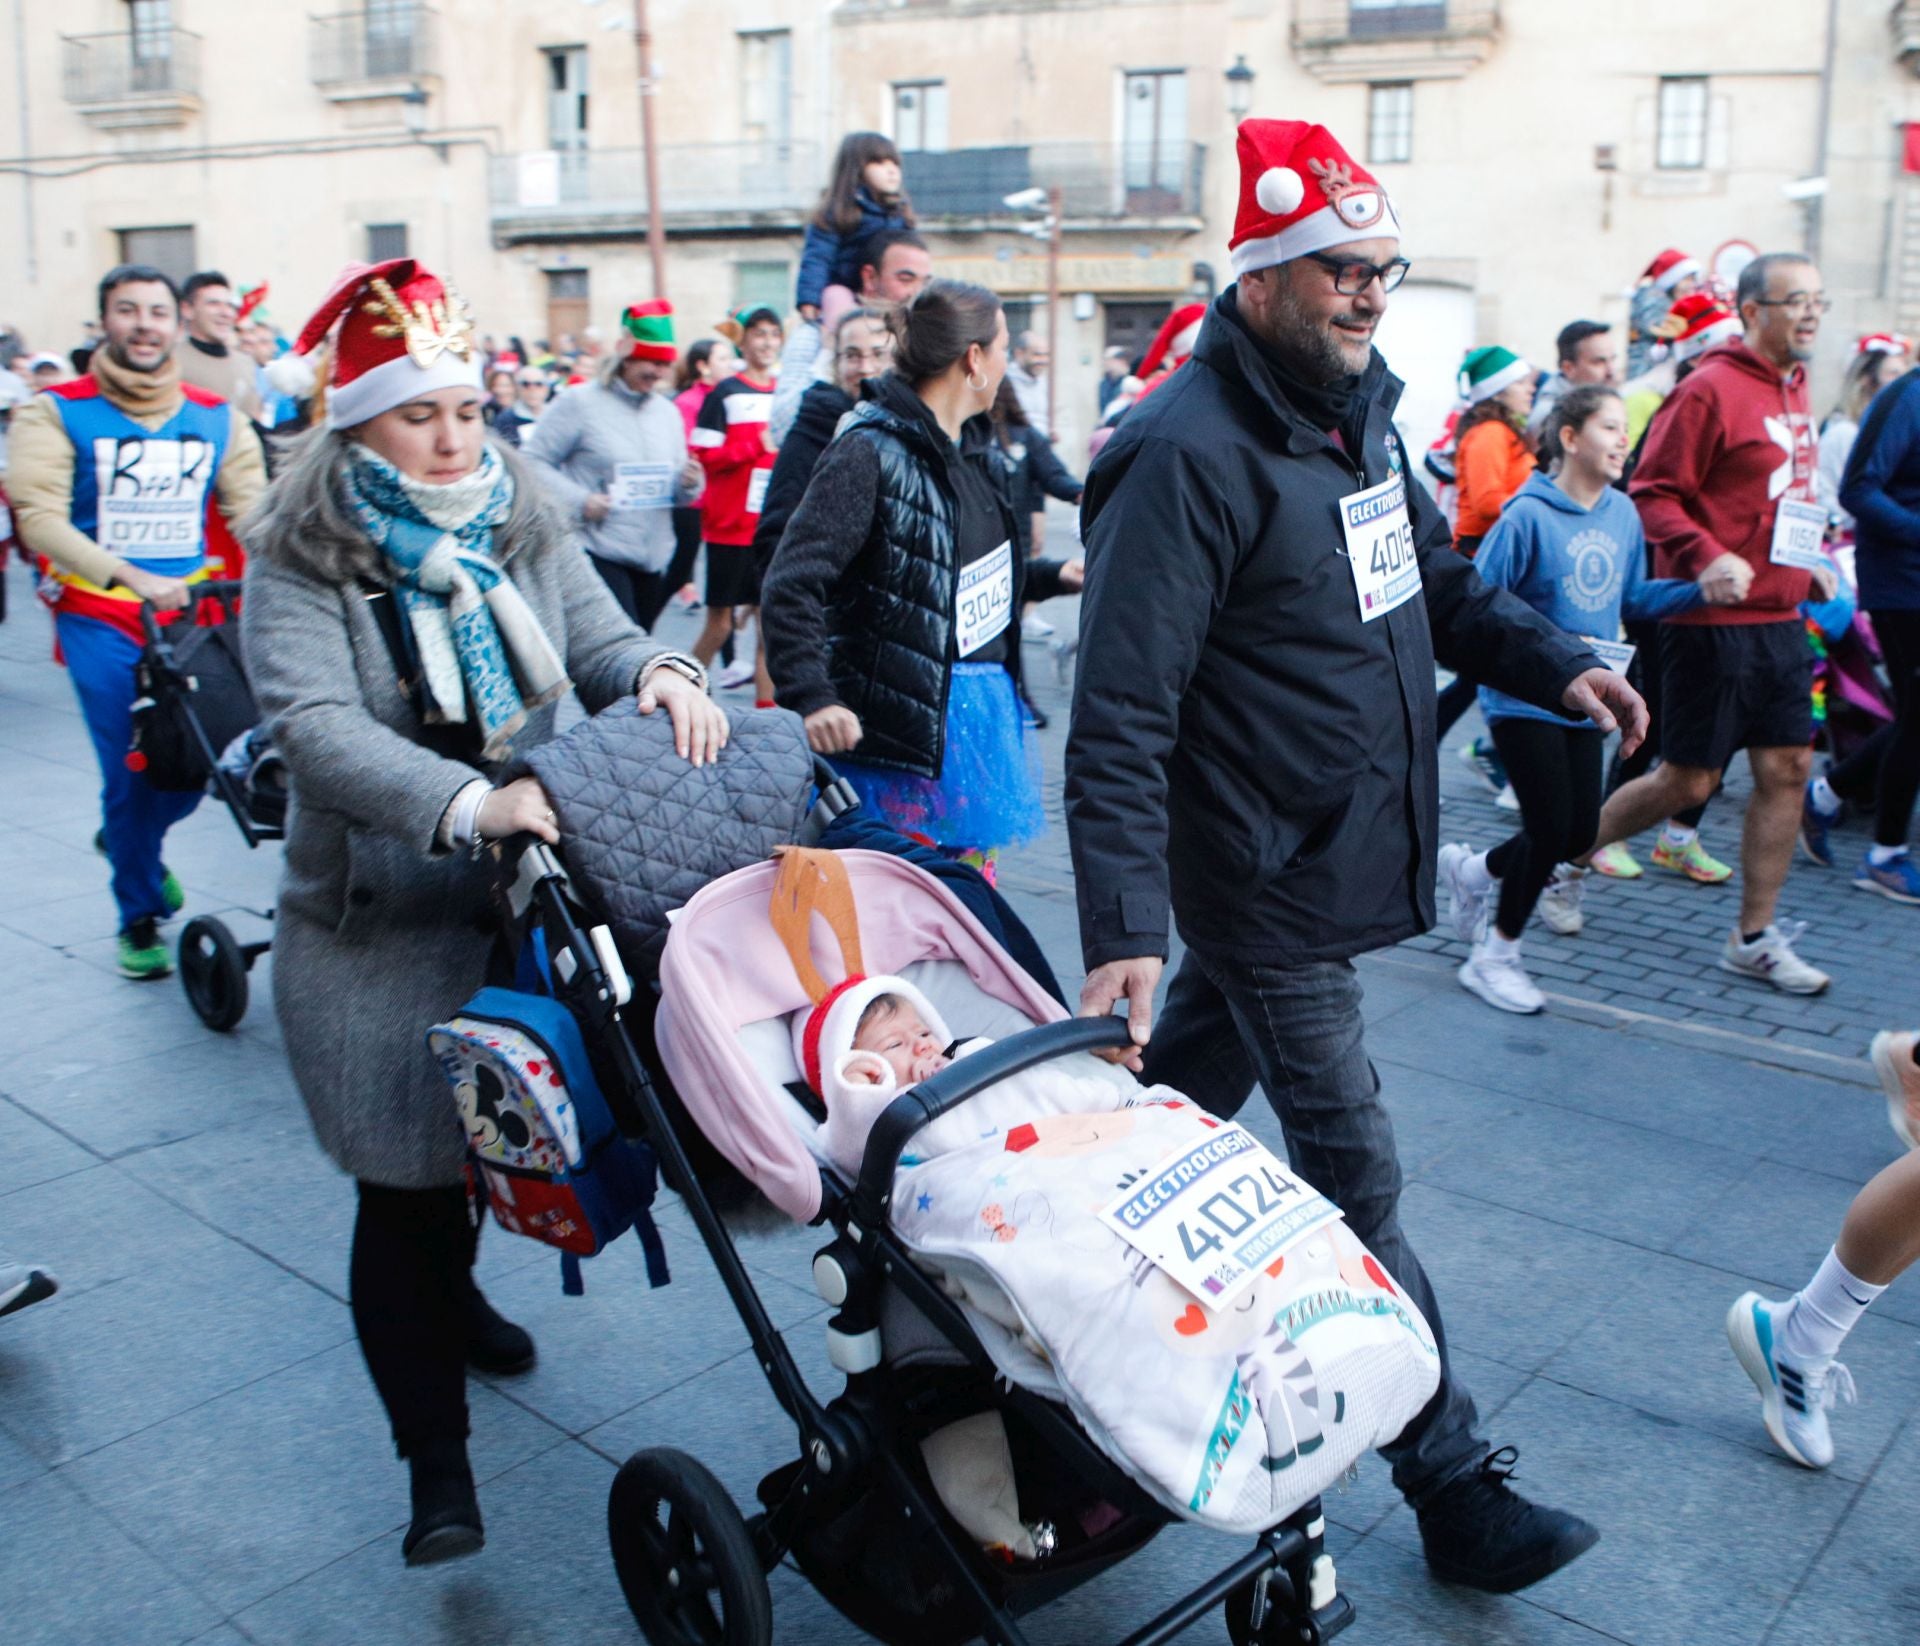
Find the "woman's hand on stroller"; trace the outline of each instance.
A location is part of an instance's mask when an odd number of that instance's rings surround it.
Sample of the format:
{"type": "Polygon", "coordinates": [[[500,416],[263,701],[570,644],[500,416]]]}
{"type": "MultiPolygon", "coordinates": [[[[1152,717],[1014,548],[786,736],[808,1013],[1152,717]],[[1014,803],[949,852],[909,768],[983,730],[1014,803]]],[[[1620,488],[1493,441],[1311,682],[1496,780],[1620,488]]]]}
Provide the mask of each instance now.
{"type": "Polygon", "coordinates": [[[651,714],[664,706],[674,727],[676,752],[696,767],[714,762],[730,738],[730,723],[725,711],[712,701],[701,687],[670,668],[655,668],[643,682],[637,699],[641,714],[651,714]]]}
{"type": "Polygon", "coordinates": [[[1128,1027],[1133,1043],[1131,1047],[1095,1052],[1097,1056],[1141,1073],[1143,1065],[1142,1050],[1150,1038],[1153,997],[1165,965],[1160,957],[1147,955],[1115,960],[1098,967],[1086,978],[1081,992],[1079,1016],[1104,1018],[1119,999],[1128,1001],[1128,1027]]]}
{"type": "Polygon", "coordinates": [[[115,581],[158,610],[177,611],[187,607],[192,597],[190,584],[184,579],[164,576],[129,565],[116,574],[115,581]]]}
{"type": "Polygon", "coordinates": [[[556,815],[546,794],[536,778],[522,777],[495,789],[481,803],[473,826],[483,839],[505,839],[521,833],[530,833],[549,844],[557,844],[560,838],[556,815]]]}
{"type": "Polygon", "coordinates": [[[828,755],[851,752],[862,740],[863,730],[857,714],[842,705],[835,704],[815,711],[805,716],[804,722],[809,744],[815,754],[828,755]]]}

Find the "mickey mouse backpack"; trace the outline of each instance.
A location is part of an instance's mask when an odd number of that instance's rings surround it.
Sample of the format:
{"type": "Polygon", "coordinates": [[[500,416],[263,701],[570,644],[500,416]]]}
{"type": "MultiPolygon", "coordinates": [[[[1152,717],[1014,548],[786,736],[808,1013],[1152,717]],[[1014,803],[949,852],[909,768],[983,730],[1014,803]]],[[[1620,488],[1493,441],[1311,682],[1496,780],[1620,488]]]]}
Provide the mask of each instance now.
{"type": "Polygon", "coordinates": [[[583,1289],[578,1260],[597,1254],[631,1227],[644,1245],[649,1283],[657,1288],[669,1280],[662,1241],[649,1211],[658,1182],[652,1149],[620,1134],[596,1079],[576,1019],[558,999],[526,991],[489,986],[476,993],[452,1019],[428,1031],[428,1046],[452,1086],[468,1143],[469,1161],[502,1228],[560,1248],[564,1291],[577,1296],[583,1289]]]}

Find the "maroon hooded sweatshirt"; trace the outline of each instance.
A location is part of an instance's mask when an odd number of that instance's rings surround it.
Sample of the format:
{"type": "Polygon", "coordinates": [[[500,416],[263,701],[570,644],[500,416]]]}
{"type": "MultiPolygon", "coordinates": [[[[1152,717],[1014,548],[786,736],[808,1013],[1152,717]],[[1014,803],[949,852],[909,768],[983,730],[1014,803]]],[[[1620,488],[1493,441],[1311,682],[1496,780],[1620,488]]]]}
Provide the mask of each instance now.
{"type": "Polygon", "coordinates": [[[1808,409],[1804,369],[1796,365],[1786,376],[1739,340],[1711,349],[1658,410],[1629,488],[1653,553],[1656,576],[1693,579],[1725,551],[1742,556],[1756,573],[1747,600],[1736,606],[1703,606],[1665,621],[1695,625],[1757,624],[1795,619],[1810,590],[1810,574],[1769,560],[1777,506],[1782,497],[1813,502],[1818,440],[1808,409]]]}

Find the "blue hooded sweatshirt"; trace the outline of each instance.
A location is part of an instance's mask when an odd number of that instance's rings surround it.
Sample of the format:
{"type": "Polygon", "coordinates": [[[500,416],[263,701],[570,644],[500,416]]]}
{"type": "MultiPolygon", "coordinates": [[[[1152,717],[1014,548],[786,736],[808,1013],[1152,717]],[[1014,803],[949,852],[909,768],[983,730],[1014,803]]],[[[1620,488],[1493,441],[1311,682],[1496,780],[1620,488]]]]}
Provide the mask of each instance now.
{"type": "MultiPolygon", "coordinates": [[[[1557,626],[1574,635],[1611,641],[1619,636],[1621,619],[1648,620],[1665,618],[1697,607],[1704,599],[1697,585],[1682,579],[1654,579],[1647,574],[1647,551],[1638,513],[1626,494],[1609,486],[1590,509],[1581,506],[1544,475],[1536,474],[1508,501],[1494,527],[1484,536],[1474,565],[1484,581],[1507,588],[1557,626]]],[[[1569,718],[1483,686],[1477,695],[1484,720],[1525,718],[1572,726],[1569,718]]]]}

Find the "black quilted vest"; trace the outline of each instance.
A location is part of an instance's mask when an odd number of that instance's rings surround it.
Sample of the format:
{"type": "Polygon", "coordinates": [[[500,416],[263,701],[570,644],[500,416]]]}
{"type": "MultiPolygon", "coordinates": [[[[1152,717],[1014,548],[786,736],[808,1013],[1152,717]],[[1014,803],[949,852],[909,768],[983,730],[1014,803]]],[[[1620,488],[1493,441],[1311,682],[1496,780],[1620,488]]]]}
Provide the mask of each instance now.
{"type": "MultiPolygon", "coordinates": [[[[827,600],[828,669],[839,700],[859,717],[864,731],[855,760],[934,779],[940,775],[945,739],[945,709],[953,659],[953,611],[958,572],[955,524],[956,502],[943,453],[930,440],[924,427],[873,399],[857,406],[837,438],[867,440],[879,456],[880,482],[876,523],[867,543],[838,579],[827,600]]],[[[1016,553],[1014,567],[1016,612],[1025,571],[1016,553]]],[[[1010,670],[1019,683],[1018,635],[1010,644],[1010,670]]]]}

